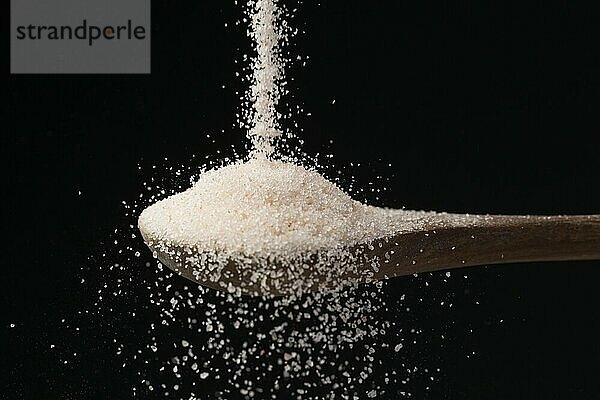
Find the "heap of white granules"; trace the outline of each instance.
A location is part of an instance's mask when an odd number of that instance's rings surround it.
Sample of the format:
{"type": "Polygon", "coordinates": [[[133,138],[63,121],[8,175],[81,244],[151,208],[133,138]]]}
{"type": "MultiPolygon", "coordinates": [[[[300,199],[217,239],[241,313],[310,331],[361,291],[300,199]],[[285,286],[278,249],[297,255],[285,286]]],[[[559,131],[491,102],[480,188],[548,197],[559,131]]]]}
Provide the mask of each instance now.
{"type": "Polygon", "coordinates": [[[366,244],[399,232],[413,230],[423,223],[422,212],[385,209],[366,205],[354,200],[332,183],[317,173],[293,164],[253,157],[248,162],[238,163],[204,173],[192,188],[156,203],[144,210],[139,219],[139,227],[147,243],[164,259],[172,260],[180,267],[190,268],[198,281],[224,289],[264,293],[301,291],[319,284],[324,288],[339,283],[336,278],[372,273],[371,268],[365,269],[357,245],[366,244]],[[231,262],[239,266],[233,287],[230,279],[223,279],[223,271],[231,262]],[[287,275],[273,280],[275,273],[287,275]]]}
{"type": "Polygon", "coordinates": [[[406,228],[414,212],[384,209],[366,205],[354,200],[335,185],[317,173],[293,164],[263,159],[251,159],[247,162],[234,164],[202,174],[196,184],[188,190],[158,202],[144,210],[139,219],[139,227],[149,238],[195,248],[201,251],[226,253],[233,256],[257,256],[263,254],[286,256],[335,248],[348,247],[390,235],[406,228]]]}

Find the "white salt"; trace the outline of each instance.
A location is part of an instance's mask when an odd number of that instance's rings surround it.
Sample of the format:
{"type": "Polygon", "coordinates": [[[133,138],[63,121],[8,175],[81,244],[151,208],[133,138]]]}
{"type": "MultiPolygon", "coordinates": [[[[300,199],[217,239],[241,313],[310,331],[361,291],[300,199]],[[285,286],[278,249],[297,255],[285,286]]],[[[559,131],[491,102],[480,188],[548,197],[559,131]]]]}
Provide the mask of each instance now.
{"type": "MultiPolygon", "coordinates": [[[[373,341],[393,340],[395,353],[402,349],[391,323],[381,315],[402,308],[386,304],[380,293],[383,282],[365,289],[356,285],[336,285],[336,279],[366,271],[369,278],[380,266],[377,258],[365,264],[357,245],[362,244],[370,251],[381,248],[380,239],[399,233],[423,229],[430,213],[376,208],[356,201],[316,172],[294,164],[277,161],[285,137],[279,124],[278,103],[285,92],[284,69],[287,60],[282,55],[281,46],[286,44],[288,28],[276,0],[248,0],[249,35],[254,41],[254,54],[251,58],[250,88],[246,95],[241,118],[254,147],[249,160],[204,173],[190,189],[153,204],[141,213],[138,224],[144,239],[158,257],[178,272],[193,270],[193,279],[225,292],[213,293],[200,286],[178,288],[177,275],[165,274],[162,265],[157,264],[158,278],[147,285],[150,290],[150,303],[158,312],[148,332],[146,351],[143,367],[158,370],[157,381],[148,390],[162,390],[165,397],[172,396],[166,384],[158,384],[168,371],[177,381],[178,398],[197,399],[194,393],[209,376],[222,385],[215,396],[220,399],[241,394],[249,398],[274,398],[292,385],[304,386],[295,390],[296,398],[316,398],[314,391],[330,391],[330,397],[374,398],[385,393],[376,384],[378,371],[391,345],[373,346],[373,341]],[[179,355],[165,359],[157,347],[157,337],[173,338],[173,326],[182,324],[187,333],[160,347],[172,347],[179,355]],[[250,299],[239,297],[240,293],[273,294],[273,290],[290,296],[274,299],[250,299]],[[241,271],[239,277],[232,274],[232,264],[241,271]],[[201,379],[190,379],[186,373],[191,371],[201,379]],[[354,355],[350,362],[341,360],[348,354],[354,355]],[[192,351],[197,348],[204,353],[199,357],[192,351]],[[313,293],[301,297],[305,288],[313,293]],[[319,290],[323,288],[335,288],[325,293],[319,290]],[[314,290],[314,274],[319,287],[314,290]]],[[[388,262],[395,250],[390,250],[380,262],[388,262]]]]}
{"type": "Polygon", "coordinates": [[[349,276],[355,280],[369,280],[380,267],[378,259],[363,260],[360,245],[365,244],[373,251],[371,242],[402,232],[418,229],[427,221],[423,212],[385,209],[366,205],[354,200],[335,185],[315,172],[293,164],[259,158],[252,158],[246,162],[232,164],[203,174],[192,188],[154,204],[143,211],[137,224],[146,242],[163,261],[168,260],[172,269],[192,271],[193,279],[206,285],[224,290],[233,295],[242,294],[297,293],[309,290],[323,290],[348,281],[349,276]],[[232,271],[232,261],[237,269],[232,271]]]}
{"type": "MultiPolygon", "coordinates": [[[[354,200],[336,186],[317,173],[297,165],[272,160],[281,131],[278,125],[281,116],[276,109],[281,95],[285,93],[284,69],[287,59],[282,56],[281,46],[289,40],[289,29],[275,0],[249,0],[248,8],[250,22],[248,34],[253,40],[255,53],[251,60],[250,89],[246,95],[245,122],[253,147],[250,160],[204,173],[192,188],[154,204],[142,212],[138,224],[145,240],[161,260],[168,260],[171,268],[191,270],[195,279],[205,284],[212,283],[236,296],[246,286],[268,293],[271,285],[281,292],[286,284],[297,292],[306,287],[313,287],[315,283],[307,270],[318,270],[320,277],[337,278],[360,274],[359,253],[351,248],[364,243],[372,250],[371,242],[405,230],[411,230],[422,223],[422,213],[371,207],[354,200]],[[242,266],[245,274],[243,279],[239,276],[242,266]],[[238,270],[232,273],[232,260],[238,270]]],[[[379,271],[378,260],[371,260],[368,274],[379,271]]]]}
{"type": "Polygon", "coordinates": [[[354,200],[335,185],[317,173],[293,164],[263,159],[251,159],[247,162],[234,164],[202,174],[196,184],[188,190],[158,202],[144,210],[139,219],[139,227],[147,239],[195,248],[200,251],[223,252],[232,255],[292,255],[320,250],[352,246],[413,228],[423,213],[411,211],[384,209],[366,205],[354,200]]]}

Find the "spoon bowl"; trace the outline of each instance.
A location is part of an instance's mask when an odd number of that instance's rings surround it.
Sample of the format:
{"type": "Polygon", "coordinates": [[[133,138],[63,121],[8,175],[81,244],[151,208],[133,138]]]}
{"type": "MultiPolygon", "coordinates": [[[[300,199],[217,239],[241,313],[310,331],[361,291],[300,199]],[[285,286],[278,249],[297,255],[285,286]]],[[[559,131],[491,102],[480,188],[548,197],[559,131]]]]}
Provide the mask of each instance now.
{"type": "Polygon", "coordinates": [[[209,256],[192,248],[171,244],[158,246],[152,239],[152,233],[141,230],[142,236],[156,257],[165,265],[178,274],[204,286],[237,294],[256,295],[283,295],[313,291],[323,291],[337,286],[415,274],[470,266],[522,262],[578,260],[591,260],[600,259],[600,215],[538,216],[475,215],[439,213],[423,213],[418,227],[376,240],[370,243],[358,244],[338,254],[351,260],[338,260],[343,268],[337,268],[335,261],[325,268],[317,260],[318,256],[306,255],[301,267],[291,268],[268,256],[261,260],[221,260],[218,272],[210,267],[213,263],[209,256]]]}

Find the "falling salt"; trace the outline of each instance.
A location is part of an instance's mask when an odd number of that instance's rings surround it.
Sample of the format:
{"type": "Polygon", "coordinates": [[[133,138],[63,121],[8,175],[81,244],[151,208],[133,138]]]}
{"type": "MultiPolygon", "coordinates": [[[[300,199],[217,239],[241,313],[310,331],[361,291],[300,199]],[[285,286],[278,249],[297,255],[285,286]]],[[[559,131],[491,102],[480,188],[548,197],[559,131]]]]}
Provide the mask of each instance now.
{"type": "Polygon", "coordinates": [[[252,108],[248,110],[249,127],[248,135],[252,141],[256,153],[263,156],[271,156],[275,150],[274,143],[281,133],[278,123],[280,116],[276,108],[283,90],[283,85],[285,61],[281,55],[281,42],[287,39],[281,23],[278,23],[281,16],[275,0],[251,0],[249,4],[250,14],[250,28],[247,34],[253,39],[256,55],[252,58],[251,65],[252,72],[250,90],[247,96],[252,108]]]}
{"type": "MultiPolygon", "coordinates": [[[[167,398],[171,387],[180,393],[200,383],[192,377],[224,382],[219,399],[243,395],[249,398],[274,398],[294,382],[300,386],[309,378],[316,379],[313,387],[340,393],[341,398],[372,398],[383,393],[374,382],[389,344],[379,343],[396,326],[382,315],[388,308],[382,296],[382,284],[361,288],[348,278],[343,278],[346,285],[327,292],[304,292],[314,283],[305,272],[308,261],[331,283],[346,273],[355,274],[378,271],[381,265],[376,258],[363,271],[360,262],[361,254],[354,249],[365,243],[370,251],[381,251],[382,244],[374,240],[422,228],[424,213],[380,208],[361,204],[312,168],[297,164],[278,153],[280,142],[290,135],[280,127],[279,102],[287,90],[284,71],[287,62],[281,49],[289,40],[290,28],[283,19],[282,1],[250,0],[248,5],[249,36],[254,40],[254,53],[250,58],[250,88],[243,100],[242,124],[251,140],[252,150],[248,158],[201,174],[191,188],[150,205],[139,216],[138,225],[144,239],[152,249],[155,257],[166,254],[179,265],[192,270],[197,281],[221,286],[223,293],[216,294],[202,287],[178,289],[177,276],[168,272],[158,263],[158,282],[152,282],[151,304],[158,310],[145,348],[145,367],[156,368],[160,375],[171,374],[178,382],[177,386],[153,383],[167,398]],[[288,295],[280,298],[264,297],[248,299],[240,296],[243,287],[261,287],[267,295],[273,287],[288,295]],[[162,330],[171,334],[171,325],[188,323],[187,332],[165,345],[153,336],[162,330]],[[227,282],[231,261],[248,273],[238,282],[227,282]],[[166,357],[160,353],[168,348],[179,353],[166,357]],[[251,369],[257,373],[260,379],[252,379],[251,369]],[[355,359],[341,361],[350,353],[355,359]]],[[[313,398],[311,385],[295,389],[293,398],[313,398]]],[[[396,344],[394,352],[401,351],[403,344],[396,344]]]]}

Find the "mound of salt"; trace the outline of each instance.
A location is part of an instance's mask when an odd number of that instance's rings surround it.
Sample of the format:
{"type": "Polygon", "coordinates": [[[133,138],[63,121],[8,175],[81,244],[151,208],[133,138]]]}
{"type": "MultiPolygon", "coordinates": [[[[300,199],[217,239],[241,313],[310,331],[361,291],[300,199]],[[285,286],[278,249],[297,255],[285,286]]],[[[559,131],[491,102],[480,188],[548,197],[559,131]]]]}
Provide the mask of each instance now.
{"type": "Polygon", "coordinates": [[[156,203],[144,210],[139,219],[140,230],[156,241],[168,242],[196,248],[200,250],[250,255],[269,254],[284,255],[350,246],[392,234],[406,227],[416,213],[408,211],[383,209],[366,205],[354,200],[335,185],[317,173],[293,164],[263,159],[252,159],[247,162],[234,164],[204,173],[192,188],[156,203]]]}

